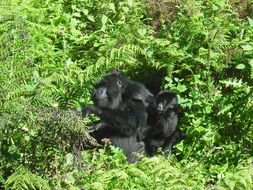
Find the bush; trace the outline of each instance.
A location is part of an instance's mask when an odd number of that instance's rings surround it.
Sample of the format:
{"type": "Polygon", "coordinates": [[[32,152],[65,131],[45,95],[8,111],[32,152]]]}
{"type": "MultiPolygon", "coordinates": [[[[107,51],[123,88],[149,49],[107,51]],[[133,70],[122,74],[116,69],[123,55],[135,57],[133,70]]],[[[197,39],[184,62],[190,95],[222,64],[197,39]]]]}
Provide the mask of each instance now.
{"type": "MultiPolygon", "coordinates": [[[[253,26],[252,14],[253,6],[251,1],[224,0],[198,1],[193,0],[181,1],[138,1],[128,0],[124,1],[78,0],[66,1],[50,0],[46,1],[36,0],[13,0],[1,3],[0,12],[0,121],[0,148],[1,152],[0,163],[0,178],[9,188],[17,188],[16,183],[24,183],[19,188],[30,188],[32,183],[27,184],[25,180],[15,176],[22,176],[25,170],[34,179],[43,179],[52,187],[57,189],[68,188],[77,189],[81,187],[92,189],[161,189],[165,188],[178,189],[236,189],[239,185],[246,189],[252,189],[252,184],[250,164],[241,164],[252,157],[253,111],[253,26]],[[143,83],[155,93],[161,89],[170,89],[178,94],[184,115],[180,120],[179,126],[186,134],[186,139],[173,150],[174,156],[168,159],[158,156],[150,159],[146,158],[140,163],[133,165],[128,164],[120,151],[113,148],[108,152],[103,149],[83,150],[96,142],[89,136],[90,120],[82,121],[77,110],[81,105],[91,103],[90,92],[95,81],[107,72],[114,69],[122,70],[130,77],[143,83]],[[16,170],[21,166],[27,169],[21,170],[16,170]],[[242,175],[248,175],[243,180],[242,175]]],[[[34,188],[41,188],[35,183],[34,188]]]]}

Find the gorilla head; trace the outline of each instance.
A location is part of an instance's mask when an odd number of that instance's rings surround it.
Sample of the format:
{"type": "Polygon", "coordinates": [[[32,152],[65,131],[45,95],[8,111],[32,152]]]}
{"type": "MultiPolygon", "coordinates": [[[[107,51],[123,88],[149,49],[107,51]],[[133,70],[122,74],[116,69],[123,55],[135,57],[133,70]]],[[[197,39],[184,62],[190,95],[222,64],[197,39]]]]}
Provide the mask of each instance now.
{"type": "Polygon", "coordinates": [[[114,71],[104,76],[94,87],[93,96],[92,96],[94,103],[97,107],[103,108],[118,109],[125,109],[125,103],[133,100],[133,99],[137,100],[141,100],[145,107],[155,106],[154,105],[155,99],[153,94],[143,85],[139,83],[132,81],[129,79],[122,73],[118,71],[114,71]]]}
{"type": "Polygon", "coordinates": [[[156,104],[157,112],[160,114],[167,112],[174,111],[178,108],[178,99],[175,93],[170,92],[165,90],[164,90],[160,92],[159,92],[156,98],[156,104]]]}
{"type": "Polygon", "coordinates": [[[120,106],[123,100],[122,99],[122,95],[124,92],[130,81],[130,80],[121,73],[117,71],[114,71],[104,76],[102,80],[97,83],[94,88],[93,95],[93,99],[94,103],[97,107],[114,109],[118,109],[120,106]]]}
{"type": "Polygon", "coordinates": [[[158,117],[158,126],[156,127],[159,127],[163,134],[163,136],[167,137],[171,135],[176,129],[176,128],[178,121],[178,100],[176,94],[165,90],[160,92],[159,92],[156,98],[156,106],[158,117]]]}

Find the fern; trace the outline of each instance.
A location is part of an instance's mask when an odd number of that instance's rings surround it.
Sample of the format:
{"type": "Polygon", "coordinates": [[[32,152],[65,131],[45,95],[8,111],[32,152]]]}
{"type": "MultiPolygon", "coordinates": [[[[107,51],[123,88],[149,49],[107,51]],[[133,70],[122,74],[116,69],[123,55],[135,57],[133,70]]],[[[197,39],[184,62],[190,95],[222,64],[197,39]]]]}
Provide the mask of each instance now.
{"type": "Polygon", "coordinates": [[[48,181],[35,174],[31,173],[31,172],[24,168],[20,168],[14,173],[10,176],[8,178],[6,181],[5,186],[6,184],[6,188],[16,190],[39,190],[37,189],[44,190],[51,190],[48,181]]]}
{"type": "Polygon", "coordinates": [[[220,83],[225,84],[226,88],[227,87],[231,86],[235,88],[238,87],[236,88],[242,87],[243,84],[242,79],[234,79],[236,78],[232,79],[224,80],[220,81],[220,83]]]}
{"type": "Polygon", "coordinates": [[[226,189],[231,190],[251,190],[253,187],[253,171],[251,167],[245,167],[243,168],[241,167],[237,169],[233,172],[226,172],[222,178],[218,180],[217,185],[217,189],[220,190],[226,189]]]}

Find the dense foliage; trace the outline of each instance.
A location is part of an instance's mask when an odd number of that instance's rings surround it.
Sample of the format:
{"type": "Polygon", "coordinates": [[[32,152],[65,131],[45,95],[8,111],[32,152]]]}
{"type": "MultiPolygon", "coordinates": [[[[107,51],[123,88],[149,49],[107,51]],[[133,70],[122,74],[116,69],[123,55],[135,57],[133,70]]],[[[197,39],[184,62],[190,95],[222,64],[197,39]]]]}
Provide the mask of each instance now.
{"type": "Polygon", "coordinates": [[[185,0],[150,0],[142,1],[126,0],[122,1],[112,0],[10,0],[0,2],[0,156],[0,182],[11,189],[174,189],[253,189],[253,169],[252,165],[253,139],[253,0],[185,0]],[[184,115],[180,120],[179,127],[186,133],[186,139],[177,145],[170,158],[164,158],[161,154],[153,158],[145,158],[137,164],[128,164],[121,151],[113,147],[106,147],[91,149],[96,143],[89,135],[90,120],[82,120],[77,112],[81,105],[91,103],[90,92],[95,81],[105,73],[115,69],[122,70],[133,79],[146,84],[150,89],[159,87],[172,90],[178,94],[184,115]]]}

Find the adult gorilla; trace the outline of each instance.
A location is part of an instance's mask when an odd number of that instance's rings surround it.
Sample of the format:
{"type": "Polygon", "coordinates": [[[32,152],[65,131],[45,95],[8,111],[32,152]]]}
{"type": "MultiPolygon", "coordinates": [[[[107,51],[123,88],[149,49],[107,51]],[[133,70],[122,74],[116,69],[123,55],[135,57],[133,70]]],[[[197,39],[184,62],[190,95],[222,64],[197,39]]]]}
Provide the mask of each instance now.
{"type": "Polygon", "coordinates": [[[109,138],[112,144],[122,149],[126,155],[129,162],[135,162],[139,158],[132,154],[135,152],[143,154],[145,153],[145,146],[143,142],[138,142],[138,139],[144,139],[142,131],[147,127],[147,116],[148,118],[147,109],[154,104],[155,98],[143,85],[130,80],[120,72],[114,71],[104,76],[95,86],[92,98],[94,102],[94,105],[84,107],[82,111],[83,117],[85,117],[91,113],[100,116],[101,121],[94,125],[95,131],[93,135],[100,144],[104,138],[109,138]]]}

